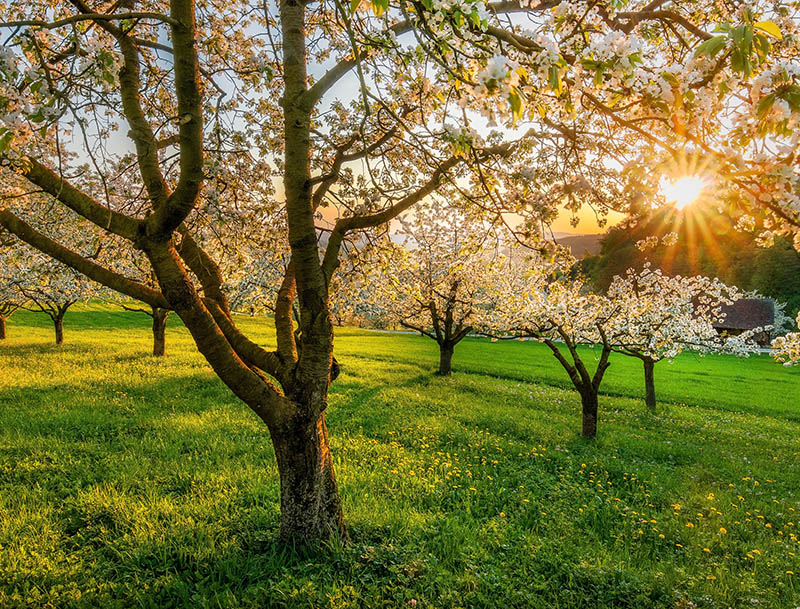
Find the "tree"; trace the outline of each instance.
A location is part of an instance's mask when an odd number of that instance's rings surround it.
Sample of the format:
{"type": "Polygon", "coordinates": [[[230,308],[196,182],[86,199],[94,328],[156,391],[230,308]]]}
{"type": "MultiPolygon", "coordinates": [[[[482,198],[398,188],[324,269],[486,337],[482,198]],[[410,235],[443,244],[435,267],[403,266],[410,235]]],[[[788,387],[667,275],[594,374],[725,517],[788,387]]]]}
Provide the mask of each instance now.
{"type": "Polygon", "coordinates": [[[599,213],[620,199],[620,168],[642,166],[639,183],[646,179],[653,148],[673,157],[682,154],[674,139],[723,151],[719,172],[727,180],[764,174],[759,140],[729,138],[714,127],[739,123],[736,112],[754,112],[749,81],[768,72],[759,90],[776,101],[761,130],[769,144],[792,137],[792,85],[766,61],[768,56],[795,56],[793,18],[766,7],[762,22],[749,8],[743,15],[720,14],[701,1],[691,10],[654,10],[649,3],[635,2],[621,10],[595,4],[459,4],[379,0],[370,4],[282,0],[276,5],[234,0],[223,4],[189,0],[153,0],[143,11],[122,2],[107,8],[81,0],[32,0],[3,5],[0,26],[9,33],[0,54],[0,144],[3,164],[22,177],[26,191],[45,191],[56,202],[144,253],[158,280],[158,290],[92,261],[32,221],[47,211],[28,212],[26,196],[6,196],[0,204],[0,225],[24,241],[108,287],[153,306],[174,310],[217,375],[269,427],[281,480],[281,536],[287,540],[313,540],[345,531],[330,451],[325,414],[333,360],[333,329],[329,307],[330,290],[343,242],[366,230],[383,226],[434,192],[471,203],[484,219],[519,218],[518,237],[529,239],[560,206],[596,205],[599,213]],[[198,228],[214,228],[228,248],[236,248],[236,229],[219,221],[218,210],[255,205],[284,216],[291,259],[277,292],[275,350],[261,347],[236,328],[224,290],[225,273],[198,228]],[[137,194],[135,198],[119,197],[115,189],[121,170],[137,194]],[[504,126],[482,137],[471,127],[486,124],[480,114],[504,126]],[[328,223],[329,239],[323,253],[317,243],[317,223],[328,223]],[[357,85],[351,95],[335,97],[347,76],[357,85]],[[128,135],[130,150],[119,151],[118,128],[128,135]],[[706,33],[721,19],[727,32],[719,37],[706,33]],[[281,181],[280,200],[272,196],[272,177],[281,181]],[[296,299],[300,315],[296,335],[291,313],[296,299]],[[744,142],[729,154],[730,141],[744,142]]]}
{"type": "Polygon", "coordinates": [[[85,276],[60,263],[22,246],[27,251],[22,255],[22,259],[18,258],[12,267],[16,277],[11,282],[12,287],[20,293],[25,303],[21,307],[31,311],[43,313],[49,317],[53,323],[56,344],[61,345],[64,341],[63,321],[66,313],[74,304],[88,299],[95,293],[94,288],[85,276]]]}
{"type": "Polygon", "coordinates": [[[486,310],[481,319],[482,332],[495,338],[532,338],[546,344],[565,371],[581,398],[582,414],[582,436],[593,439],[597,432],[599,391],[603,378],[610,364],[609,358],[616,338],[612,333],[616,326],[613,320],[619,311],[608,298],[591,291],[583,279],[570,277],[575,260],[562,254],[549,261],[538,254],[523,256],[513,253],[499,267],[493,282],[499,292],[492,308],[486,310]],[[594,372],[586,361],[583,346],[598,348],[600,352],[594,372]]]}
{"type": "Polygon", "coordinates": [[[743,296],[739,291],[726,285],[719,280],[700,276],[688,277],[666,275],[646,265],[640,273],[630,268],[625,276],[615,276],[609,287],[607,296],[617,313],[613,317],[613,337],[612,350],[642,360],[644,371],[646,404],[651,410],[656,408],[654,373],[655,364],[664,359],[672,359],[686,349],[702,352],[725,352],[743,356],[758,348],[751,338],[762,329],[755,329],[734,337],[721,337],[713,325],[724,317],[721,306],[732,304],[743,296]]]}
{"type": "Polygon", "coordinates": [[[17,310],[18,310],[20,305],[10,299],[4,299],[0,304],[0,340],[7,339],[7,332],[6,323],[9,317],[17,310]]]}
{"type": "Polygon", "coordinates": [[[494,291],[491,284],[493,266],[500,256],[498,243],[490,234],[476,234],[472,223],[459,211],[446,211],[436,204],[429,203],[417,208],[412,216],[400,219],[401,227],[390,237],[386,237],[381,244],[373,248],[370,301],[383,310],[389,322],[410,329],[436,341],[440,352],[438,374],[445,376],[451,375],[454,349],[472,330],[480,311],[490,305],[494,291]]]}

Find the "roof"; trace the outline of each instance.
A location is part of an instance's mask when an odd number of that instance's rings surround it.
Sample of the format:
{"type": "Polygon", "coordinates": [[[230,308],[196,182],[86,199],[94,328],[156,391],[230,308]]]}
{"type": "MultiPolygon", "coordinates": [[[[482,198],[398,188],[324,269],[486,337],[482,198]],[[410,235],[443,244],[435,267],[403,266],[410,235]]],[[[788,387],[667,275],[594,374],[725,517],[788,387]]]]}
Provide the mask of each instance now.
{"type": "Polygon", "coordinates": [[[725,305],[720,308],[725,315],[723,320],[714,323],[714,327],[720,329],[732,329],[747,330],[772,325],[775,317],[774,302],[768,299],[752,298],[745,298],[737,301],[731,305],[725,305]]]}

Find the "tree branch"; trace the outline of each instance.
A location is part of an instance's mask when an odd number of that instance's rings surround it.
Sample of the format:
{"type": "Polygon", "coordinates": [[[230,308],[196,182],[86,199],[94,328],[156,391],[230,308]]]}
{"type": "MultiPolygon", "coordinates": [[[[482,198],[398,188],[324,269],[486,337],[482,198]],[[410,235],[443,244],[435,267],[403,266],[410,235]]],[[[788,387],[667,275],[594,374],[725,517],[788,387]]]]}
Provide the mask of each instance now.
{"type": "Polygon", "coordinates": [[[89,278],[116,291],[135,299],[160,308],[171,309],[170,305],[159,291],[103,267],[54,241],[11,213],[7,210],[0,210],[0,225],[29,245],[83,274],[89,278]]]}
{"type": "Polygon", "coordinates": [[[28,169],[24,175],[28,180],[78,214],[105,230],[132,241],[137,238],[139,222],[135,219],[114,211],[98,203],[94,199],[72,185],[62,177],[33,158],[28,158],[28,169]]]}

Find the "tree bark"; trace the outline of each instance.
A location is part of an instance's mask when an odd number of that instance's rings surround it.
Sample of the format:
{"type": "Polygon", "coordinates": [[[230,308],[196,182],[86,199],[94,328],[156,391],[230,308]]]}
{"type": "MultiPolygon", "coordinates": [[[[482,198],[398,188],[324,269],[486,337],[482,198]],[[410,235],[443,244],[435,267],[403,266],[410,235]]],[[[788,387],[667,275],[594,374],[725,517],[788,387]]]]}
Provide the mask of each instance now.
{"type": "Polygon", "coordinates": [[[53,318],[56,345],[60,345],[64,343],[63,330],[63,315],[58,315],[53,318]]]}
{"type": "Polygon", "coordinates": [[[153,356],[158,357],[163,357],[165,354],[165,333],[167,318],[169,314],[169,311],[161,308],[153,308],[152,321],[153,345],[153,356]]]}
{"type": "Polygon", "coordinates": [[[451,363],[454,350],[454,345],[445,342],[439,345],[440,347],[440,357],[438,375],[447,376],[451,375],[452,370],[451,363]]]}
{"type": "Polygon", "coordinates": [[[598,396],[597,392],[590,389],[586,389],[581,393],[582,403],[582,436],[588,438],[595,438],[597,431],[598,401],[598,396]]]}
{"type": "Polygon", "coordinates": [[[644,368],[645,388],[646,392],[645,399],[647,407],[652,410],[655,410],[656,406],[656,397],[654,383],[654,367],[655,361],[649,358],[643,359],[644,368]]]}
{"type": "Polygon", "coordinates": [[[271,429],[271,436],[276,455],[281,487],[281,519],[280,536],[283,541],[297,545],[303,545],[334,536],[346,537],[342,506],[339,498],[330,448],[324,411],[317,417],[294,417],[279,428],[271,429]]]}
{"type": "Polygon", "coordinates": [[[0,340],[2,340],[6,339],[7,335],[6,330],[6,317],[4,316],[0,316],[0,340]]]}

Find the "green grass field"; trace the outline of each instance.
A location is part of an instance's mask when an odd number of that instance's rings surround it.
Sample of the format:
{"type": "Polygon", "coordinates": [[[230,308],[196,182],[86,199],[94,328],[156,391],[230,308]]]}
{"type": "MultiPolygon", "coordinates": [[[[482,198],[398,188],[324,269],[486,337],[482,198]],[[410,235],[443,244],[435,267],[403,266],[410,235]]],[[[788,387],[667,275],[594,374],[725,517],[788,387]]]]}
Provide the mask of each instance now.
{"type": "MultiPolygon", "coordinates": [[[[152,359],[148,317],[96,305],[66,314],[64,347],[54,346],[48,318],[20,312],[9,321],[9,339],[0,345],[0,607],[65,607],[508,608],[796,608],[800,597],[800,370],[781,367],[763,355],[746,360],[688,355],[656,365],[659,413],[645,412],[639,360],[615,357],[604,383],[597,441],[580,440],[579,399],[553,357],[542,344],[468,339],[455,351],[453,378],[435,377],[437,346],[426,338],[339,329],[335,347],[344,371],[332,388],[328,423],[352,543],[300,553],[278,546],[278,479],[268,434],[262,424],[214,377],[175,318],[170,319],[165,360],[152,359]]],[[[241,325],[266,345],[272,336],[268,321],[245,318],[241,325]]]]}

